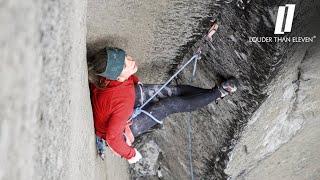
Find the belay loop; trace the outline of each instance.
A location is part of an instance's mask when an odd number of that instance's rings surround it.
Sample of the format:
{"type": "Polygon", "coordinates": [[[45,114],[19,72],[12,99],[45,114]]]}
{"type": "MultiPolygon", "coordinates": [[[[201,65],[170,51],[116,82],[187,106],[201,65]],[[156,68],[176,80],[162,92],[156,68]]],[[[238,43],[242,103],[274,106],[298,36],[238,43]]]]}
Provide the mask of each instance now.
{"type": "Polygon", "coordinates": [[[160,93],[162,89],[163,89],[179,74],[182,70],[186,68],[187,65],[194,61],[193,72],[193,77],[195,74],[197,62],[201,58],[200,53],[201,55],[201,49],[199,48],[197,52],[179,69],[175,74],[171,76],[167,82],[161,86],[161,88],[157,91],[145,102],[139,107],[136,108],[133,113],[129,120],[131,120],[136,117],[140,114],[143,113],[150,117],[151,119],[160,124],[164,123],[163,122],[154,117],[152,114],[142,109],[144,107],[155,97],[156,97],[156,95],[160,93]]]}
{"type": "Polygon", "coordinates": [[[134,111],[130,119],[132,119],[138,116],[141,112],[141,111],[140,107],[137,107],[134,111]]]}
{"type": "Polygon", "coordinates": [[[143,110],[139,107],[137,107],[134,111],[130,119],[130,120],[138,116],[139,114],[143,113],[145,114],[155,121],[160,124],[163,124],[163,122],[158,120],[158,119],[153,116],[152,114],[147,112],[148,111],[143,110]]]}

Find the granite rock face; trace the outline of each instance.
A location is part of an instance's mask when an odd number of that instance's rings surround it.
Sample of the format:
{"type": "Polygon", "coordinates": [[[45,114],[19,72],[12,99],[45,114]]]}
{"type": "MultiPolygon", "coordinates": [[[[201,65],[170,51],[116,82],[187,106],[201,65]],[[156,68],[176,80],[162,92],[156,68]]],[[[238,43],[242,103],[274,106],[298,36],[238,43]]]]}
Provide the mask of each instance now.
{"type": "Polygon", "coordinates": [[[286,36],[315,37],[314,42],[308,43],[295,43],[283,50],[284,55],[282,67],[275,79],[271,82],[267,91],[268,97],[255,112],[242,133],[239,141],[230,155],[230,161],[225,171],[233,179],[319,179],[320,175],[319,151],[320,144],[316,139],[320,136],[319,126],[320,118],[316,115],[319,111],[319,73],[316,69],[320,68],[320,43],[319,39],[320,25],[318,21],[320,14],[316,9],[320,7],[320,4],[313,1],[302,1],[297,7],[295,20],[299,26],[291,33],[286,36]],[[303,16],[298,16],[305,12],[303,16]]]}
{"type": "Polygon", "coordinates": [[[280,71],[279,75],[271,85],[268,93],[269,97],[265,101],[249,120],[248,125],[245,129],[239,142],[230,155],[231,159],[225,171],[230,175],[232,179],[320,179],[320,174],[319,151],[320,144],[317,140],[320,134],[319,125],[320,119],[316,114],[320,111],[319,80],[320,56],[320,46],[319,41],[308,47],[300,47],[288,60],[289,66],[285,67],[280,71]]]}
{"type": "Polygon", "coordinates": [[[159,164],[158,160],[161,152],[161,150],[157,144],[152,140],[151,140],[147,142],[142,142],[144,143],[139,145],[141,145],[141,147],[137,147],[143,157],[139,162],[135,164],[130,167],[132,171],[131,173],[134,175],[133,178],[136,178],[148,176],[157,176],[158,174],[159,164]]]}
{"type": "Polygon", "coordinates": [[[2,86],[0,90],[0,173],[0,179],[106,179],[105,165],[96,156],[95,141],[87,77],[86,52],[86,1],[64,1],[60,0],[38,1],[34,0],[20,1],[0,1],[0,23],[1,27],[0,40],[0,51],[2,64],[0,68],[0,81],[2,86]]]}

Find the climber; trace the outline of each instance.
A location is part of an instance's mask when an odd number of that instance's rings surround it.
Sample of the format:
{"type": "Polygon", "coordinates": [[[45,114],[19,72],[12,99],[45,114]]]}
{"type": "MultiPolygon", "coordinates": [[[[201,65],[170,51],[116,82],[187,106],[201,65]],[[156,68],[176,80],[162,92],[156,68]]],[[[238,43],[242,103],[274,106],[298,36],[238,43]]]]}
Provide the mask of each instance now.
{"type": "MultiPolygon", "coordinates": [[[[141,106],[142,102],[154,94],[162,85],[152,84],[143,84],[139,81],[138,77],[134,75],[137,71],[138,67],[133,58],[125,53],[125,51],[117,48],[104,48],[94,55],[88,58],[88,68],[94,123],[98,153],[103,160],[106,144],[116,154],[126,159],[130,164],[138,161],[142,158],[141,154],[132,145],[134,138],[146,132],[158,123],[145,114],[140,114],[129,121],[135,107],[141,106]]],[[[232,78],[211,89],[204,89],[187,85],[168,85],[157,94],[143,109],[150,113],[161,122],[170,114],[181,112],[189,112],[205,106],[222,98],[227,95],[236,91],[238,81],[234,78],[232,78]]]]}

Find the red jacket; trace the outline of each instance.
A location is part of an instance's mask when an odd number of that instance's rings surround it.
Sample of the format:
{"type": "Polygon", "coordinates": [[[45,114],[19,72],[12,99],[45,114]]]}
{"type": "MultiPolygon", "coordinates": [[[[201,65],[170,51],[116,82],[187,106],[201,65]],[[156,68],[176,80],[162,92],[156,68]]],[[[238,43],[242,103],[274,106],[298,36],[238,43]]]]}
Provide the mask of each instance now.
{"type": "MultiPolygon", "coordinates": [[[[126,144],[125,139],[123,133],[126,126],[128,120],[133,112],[135,97],[135,91],[134,86],[139,80],[136,76],[132,75],[125,82],[112,81],[112,79],[105,89],[99,89],[94,85],[90,83],[91,100],[93,112],[95,131],[96,135],[106,140],[106,141],[110,148],[122,157],[129,159],[135,156],[135,150],[130,146],[126,144]]],[[[110,81],[103,78],[104,82],[110,81]]]]}

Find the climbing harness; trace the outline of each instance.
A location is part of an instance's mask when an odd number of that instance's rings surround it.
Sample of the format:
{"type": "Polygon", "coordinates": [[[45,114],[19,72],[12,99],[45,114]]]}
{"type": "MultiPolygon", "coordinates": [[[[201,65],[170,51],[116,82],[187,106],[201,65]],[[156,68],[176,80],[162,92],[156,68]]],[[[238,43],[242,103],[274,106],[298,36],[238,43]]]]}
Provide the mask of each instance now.
{"type": "Polygon", "coordinates": [[[140,92],[140,103],[143,104],[144,100],[143,91],[142,86],[143,88],[143,82],[142,84],[139,80],[138,85],[140,92]]]}
{"type": "MultiPolygon", "coordinates": [[[[185,63],[174,75],[172,75],[170,79],[164,84],[145,102],[139,107],[136,108],[133,113],[129,120],[131,120],[136,117],[140,114],[143,113],[150,117],[152,119],[156,122],[160,124],[164,123],[163,122],[154,117],[151,113],[149,113],[141,108],[145,107],[156,95],[158,95],[161,91],[161,90],[165,88],[177,75],[193,61],[194,61],[194,65],[193,74],[195,73],[196,64],[198,60],[200,57],[201,50],[198,50],[192,57],[192,58],[185,63]]],[[[142,91],[141,88],[140,91],[142,91]]]]}

